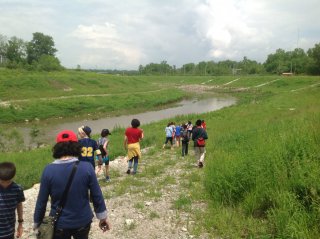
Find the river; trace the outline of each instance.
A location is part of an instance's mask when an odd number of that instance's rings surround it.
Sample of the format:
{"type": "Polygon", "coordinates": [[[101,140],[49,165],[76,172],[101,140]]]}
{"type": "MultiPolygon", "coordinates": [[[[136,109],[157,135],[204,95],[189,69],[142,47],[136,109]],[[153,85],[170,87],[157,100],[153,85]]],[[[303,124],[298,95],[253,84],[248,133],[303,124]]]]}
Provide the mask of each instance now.
{"type": "MultiPolygon", "coordinates": [[[[113,127],[126,127],[130,126],[131,120],[134,118],[140,119],[141,125],[180,115],[197,114],[209,112],[221,109],[222,108],[230,106],[236,103],[236,99],[229,97],[216,98],[211,98],[200,100],[184,100],[178,103],[178,105],[174,107],[156,111],[151,111],[143,113],[98,119],[99,120],[91,120],[87,119],[83,120],[75,120],[71,122],[63,122],[63,118],[60,123],[48,125],[44,127],[39,124],[40,134],[36,141],[52,143],[58,132],[65,129],[69,129],[77,132],[77,130],[80,126],[85,125],[89,126],[92,130],[92,134],[99,134],[103,128],[107,128],[112,131],[113,127]]],[[[30,134],[31,126],[19,128],[22,134],[26,145],[30,145],[30,134]]],[[[186,116],[186,121],[189,119],[186,116]]]]}

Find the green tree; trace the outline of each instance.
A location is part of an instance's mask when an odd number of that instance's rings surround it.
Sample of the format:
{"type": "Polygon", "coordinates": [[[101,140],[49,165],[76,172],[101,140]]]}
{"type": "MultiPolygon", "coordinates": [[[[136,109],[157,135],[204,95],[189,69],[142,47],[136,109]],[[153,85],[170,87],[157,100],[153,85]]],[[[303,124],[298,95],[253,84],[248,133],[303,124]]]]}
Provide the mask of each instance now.
{"type": "Polygon", "coordinates": [[[238,66],[241,70],[241,73],[244,74],[257,74],[262,73],[264,72],[264,68],[263,68],[262,64],[258,63],[257,61],[251,60],[249,59],[245,56],[241,62],[239,62],[238,66]]]}
{"type": "Polygon", "coordinates": [[[291,58],[291,69],[290,71],[296,74],[300,74],[308,72],[307,71],[308,66],[310,63],[310,59],[303,49],[299,48],[296,48],[294,51],[290,52],[289,53],[289,54],[291,58]]]}
{"type": "Polygon", "coordinates": [[[49,55],[42,55],[38,61],[33,63],[34,64],[36,64],[36,69],[46,71],[51,71],[62,70],[59,59],[53,56],[49,55]]]}
{"type": "Polygon", "coordinates": [[[5,61],[6,57],[7,45],[7,41],[8,41],[6,36],[0,34],[0,65],[2,65],[5,61]]]}
{"type": "Polygon", "coordinates": [[[182,67],[182,70],[183,74],[194,74],[195,68],[196,67],[194,63],[186,63],[188,64],[184,64],[182,67]]]}
{"type": "Polygon", "coordinates": [[[311,48],[307,51],[308,55],[311,59],[311,61],[308,68],[308,72],[311,74],[320,74],[320,43],[316,44],[315,44],[314,48],[311,48]]]}
{"type": "Polygon", "coordinates": [[[55,45],[52,37],[39,32],[35,32],[37,33],[33,33],[33,39],[28,43],[27,48],[27,59],[29,64],[32,64],[33,61],[39,61],[40,57],[43,55],[55,56],[56,51],[58,50],[54,48],[55,45]]]}
{"type": "Polygon", "coordinates": [[[282,49],[277,49],[275,54],[269,54],[265,63],[264,62],[264,66],[267,72],[271,73],[275,73],[279,74],[285,72],[289,72],[291,68],[291,58],[289,54],[282,49]]]}
{"type": "Polygon", "coordinates": [[[143,74],[144,72],[144,68],[140,63],[139,67],[138,72],[139,70],[139,74],[143,74]]]}
{"type": "Polygon", "coordinates": [[[15,37],[11,37],[6,47],[6,57],[9,62],[8,64],[10,64],[8,66],[12,68],[15,68],[17,64],[21,64],[25,63],[26,53],[26,44],[22,39],[15,37]]]}
{"type": "Polygon", "coordinates": [[[168,61],[163,60],[160,64],[161,75],[162,74],[166,74],[166,75],[171,72],[172,68],[167,62],[168,61]]]}

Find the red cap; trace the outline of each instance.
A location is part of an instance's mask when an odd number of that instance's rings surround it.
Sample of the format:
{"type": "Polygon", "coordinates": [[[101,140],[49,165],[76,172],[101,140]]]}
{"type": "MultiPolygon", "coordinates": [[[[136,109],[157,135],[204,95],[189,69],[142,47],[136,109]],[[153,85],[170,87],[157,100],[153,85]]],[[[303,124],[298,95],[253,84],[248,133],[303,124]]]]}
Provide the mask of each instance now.
{"type": "Polygon", "coordinates": [[[73,131],[69,130],[64,130],[62,131],[57,135],[56,140],[57,143],[63,142],[67,142],[69,141],[74,142],[78,142],[77,136],[73,131]]]}

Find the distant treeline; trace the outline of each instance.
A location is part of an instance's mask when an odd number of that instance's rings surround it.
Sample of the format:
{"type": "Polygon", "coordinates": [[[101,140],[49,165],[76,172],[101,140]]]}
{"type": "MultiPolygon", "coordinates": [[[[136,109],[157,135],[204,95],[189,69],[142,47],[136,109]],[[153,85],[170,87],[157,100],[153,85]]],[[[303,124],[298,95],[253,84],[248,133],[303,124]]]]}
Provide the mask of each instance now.
{"type": "Polygon", "coordinates": [[[282,49],[278,49],[275,53],[268,55],[267,60],[263,63],[258,63],[257,61],[251,60],[246,57],[244,57],[242,61],[236,61],[228,60],[216,62],[214,61],[203,61],[196,64],[192,63],[184,64],[181,68],[177,68],[175,65],[171,66],[166,61],[162,61],[160,64],[156,63],[151,63],[144,66],[140,65],[138,70],[140,74],[147,74],[186,75],[230,75],[241,74],[245,75],[252,74],[280,74],[286,72],[296,74],[320,75],[320,42],[306,52],[302,48],[297,48],[293,51],[286,51],[282,49]]]}
{"type": "MultiPolygon", "coordinates": [[[[264,63],[260,63],[254,60],[250,60],[244,55],[243,60],[239,61],[226,60],[217,62],[213,61],[204,61],[197,63],[188,63],[179,68],[174,65],[169,65],[165,59],[160,63],[150,63],[144,66],[140,65],[137,70],[129,70],[87,69],[91,71],[110,74],[129,75],[203,75],[234,75],[238,74],[242,75],[255,74],[277,74],[286,73],[316,75],[320,75],[320,42],[313,47],[307,50],[307,52],[300,48],[290,51],[286,51],[282,49],[278,49],[275,53],[268,55],[267,59],[264,63]]],[[[47,71],[60,70],[64,69],[61,65],[59,59],[54,55],[57,51],[54,46],[54,42],[53,37],[37,32],[33,34],[33,38],[29,43],[19,38],[15,37],[8,38],[0,34],[0,66],[12,69],[20,68],[30,70],[40,70],[47,71]]],[[[76,70],[82,70],[80,65],[77,65],[76,70]]]]}

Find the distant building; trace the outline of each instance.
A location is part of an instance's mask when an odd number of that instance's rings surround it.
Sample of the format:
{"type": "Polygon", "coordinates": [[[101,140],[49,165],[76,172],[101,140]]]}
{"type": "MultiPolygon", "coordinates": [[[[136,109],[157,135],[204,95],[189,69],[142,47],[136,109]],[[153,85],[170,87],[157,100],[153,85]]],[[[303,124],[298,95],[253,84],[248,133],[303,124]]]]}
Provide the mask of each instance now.
{"type": "Polygon", "coordinates": [[[282,73],[282,76],[292,76],[294,74],[291,72],[286,72],[282,73]]]}

